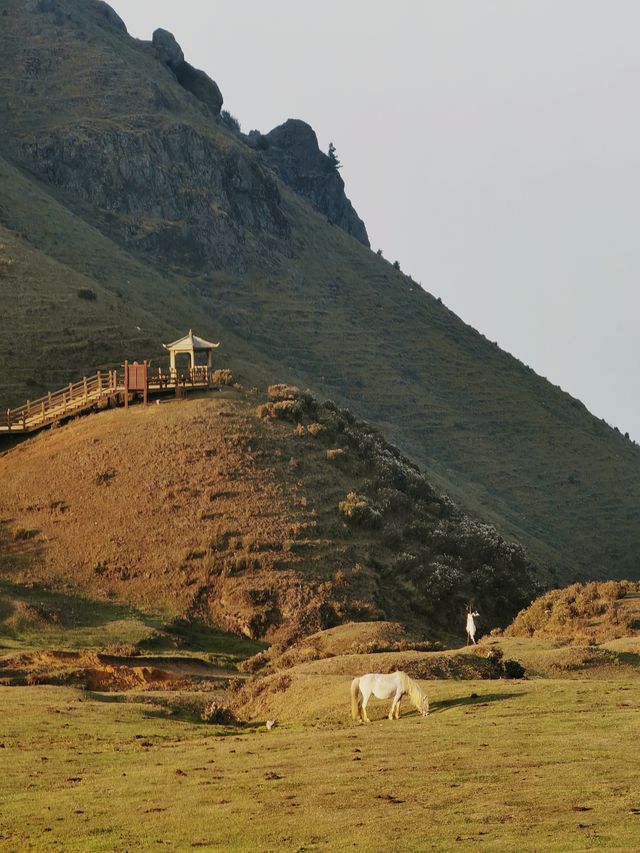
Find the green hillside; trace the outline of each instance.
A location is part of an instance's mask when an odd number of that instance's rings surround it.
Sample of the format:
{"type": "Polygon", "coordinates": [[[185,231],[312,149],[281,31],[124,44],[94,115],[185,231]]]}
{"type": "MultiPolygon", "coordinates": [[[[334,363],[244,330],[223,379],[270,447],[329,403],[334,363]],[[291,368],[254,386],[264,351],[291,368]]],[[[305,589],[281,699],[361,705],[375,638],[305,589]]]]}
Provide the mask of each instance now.
{"type": "Polygon", "coordinates": [[[469,327],[432,296],[334,225],[279,181],[259,152],[228,131],[213,114],[182,88],[148,43],[137,42],[107,20],[93,0],[0,0],[0,341],[0,402],[11,404],[125,358],[161,356],[161,343],[191,328],[223,341],[222,357],[249,386],[277,378],[311,387],[321,397],[330,397],[380,426],[389,438],[428,471],[431,480],[469,510],[526,544],[533,558],[554,568],[560,578],[640,577],[640,448],[588,413],[582,404],[553,386],[469,327]],[[95,300],[77,296],[90,289],[95,300]]]}

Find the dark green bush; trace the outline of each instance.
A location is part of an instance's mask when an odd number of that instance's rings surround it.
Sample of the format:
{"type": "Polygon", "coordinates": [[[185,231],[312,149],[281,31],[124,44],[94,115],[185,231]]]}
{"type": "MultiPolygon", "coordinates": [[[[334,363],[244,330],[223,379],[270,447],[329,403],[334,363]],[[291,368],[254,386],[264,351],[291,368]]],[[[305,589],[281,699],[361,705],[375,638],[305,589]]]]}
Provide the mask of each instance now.
{"type": "Polygon", "coordinates": [[[97,300],[97,294],[92,290],[88,288],[79,288],[77,292],[78,298],[88,301],[93,301],[97,300]]]}

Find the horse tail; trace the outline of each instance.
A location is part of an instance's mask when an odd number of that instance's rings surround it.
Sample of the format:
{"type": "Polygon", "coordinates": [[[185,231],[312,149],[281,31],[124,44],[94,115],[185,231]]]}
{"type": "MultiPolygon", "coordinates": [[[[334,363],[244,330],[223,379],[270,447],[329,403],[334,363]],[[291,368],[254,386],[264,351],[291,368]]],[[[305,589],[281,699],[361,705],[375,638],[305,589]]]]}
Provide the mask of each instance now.
{"type": "Polygon", "coordinates": [[[351,707],[352,719],[355,721],[360,719],[361,696],[359,686],[359,678],[355,677],[351,683],[351,707]]]}

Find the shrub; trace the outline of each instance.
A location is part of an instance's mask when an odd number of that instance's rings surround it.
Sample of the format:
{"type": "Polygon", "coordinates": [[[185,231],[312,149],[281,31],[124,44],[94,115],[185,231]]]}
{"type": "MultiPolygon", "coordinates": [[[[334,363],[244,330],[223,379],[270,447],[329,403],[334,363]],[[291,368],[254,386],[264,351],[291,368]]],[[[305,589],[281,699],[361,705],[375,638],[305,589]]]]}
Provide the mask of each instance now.
{"type": "Polygon", "coordinates": [[[201,716],[202,720],[208,723],[223,725],[234,725],[238,723],[236,716],[229,708],[214,701],[207,705],[203,710],[201,716]]]}
{"type": "Polygon", "coordinates": [[[294,421],[298,419],[302,412],[302,404],[297,400],[282,400],[273,404],[273,416],[279,419],[294,421]]]}
{"type": "Polygon", "coordinates": [[[230,113],[226,110],[222,110],[220,113],[220,118],[223,124],[230,130],[235,133],[241,133],[241,127],[240,123],[237,118],[230,113]]]}
{"type": "Polygon", "coordinates": [[[268,391],[268,395],[269,399],[274,401],[287,400],[297,400],[301,398],[302,394],[298,387],[281,383],[269,386],[268,391]]]}
{"type": "Polygon", "coordinates": [[[522,679],[525,675],[525,669],[520,662],[512,659],[508,659],[502,663],[505,678],[513,679],[522,679]]]}
{"type": "Polygon", "coordinates": [[[290,686],[292,682],[291,676],[287,674],[281,674],[274,678],[271,682],[269,686],[272,693],[283,692],[287,690],[290,686]]]}
{"type": "Polygon", "coordinates": [[[275,403],[268,403],[259,405],[256,410],[258,417],[263,418],[274,418],[293,421],[297,420],[302,411],[302,406],[300,402],[296,400],[282,400],[275,403]]]}
{"type": "Polygon", "coordinates": [[[270,660],[270,654],[266,651],[262,651],[247,659],[239,663],[238,667],[241,672],[251,673],[255,673],[267,666],[270,660]]]}
{"type": "Polygon", "coordinates": [[[96,301],[97,297],[96,293],[92,290],[88,288],[79,288],[77,292],[77,298],[89,301],[96,301]]]}
{"type": "Polygon", "coordinates": [[[232,371],[227,368],[222,368],[214,371],[211,378],[214,385],[225,386],[233,386],[235,381],[232,371]]]}
{"type": "Polygon", "coordinates": [[[263,419],[273,417],[273,404],[260,404],[256,409],[256,413],[258,417],[263,419]]]}
{"type": "Polygon", "coordinates": [[[359,495],[355,492],[349,492],[345,500],[339,503],[339,510],[351,521],[362,526],[374,528],[380,526],[382,517],[378,510],[371,506],[366,497],[359,495]]]}
{"type": "Polygon", "coordinates": [[[315,422],[308,425],[307,430],[309,434],[315,437],[323,433],[327,432],[327,427],[323,424],[315,422]]]}
{"type": "Polygon", "coordinates": [[[336,460],[346,455],[346,451],[342,448],[335,448],[333,449],[328,449],[325,451],[325,455],[328,460],[336,460]]]}
{"type": "Polygon", "coordinates": [[[610,581],[599,584],[599,590],[602,597],[611,600],[621,599],[626,596],[627,592],[624,582],[610,581]]]}

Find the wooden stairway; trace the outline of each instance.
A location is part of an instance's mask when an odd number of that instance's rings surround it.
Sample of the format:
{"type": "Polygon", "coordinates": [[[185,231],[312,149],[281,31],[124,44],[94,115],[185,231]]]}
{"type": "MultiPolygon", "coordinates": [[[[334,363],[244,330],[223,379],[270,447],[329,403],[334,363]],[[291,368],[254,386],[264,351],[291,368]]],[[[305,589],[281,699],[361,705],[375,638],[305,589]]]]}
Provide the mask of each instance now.
{"type": "Polygon", "coordinates": [[[64,388],[33,401],[29,401],[20,407],[0,411],[0,433],[26,433],[35,431],[55,422],[60,421],[108,402],[124,393],[124,381],[117,371],[99,371],[93,376],[84,378],[79,382],[70,384],[64,388]]]}

